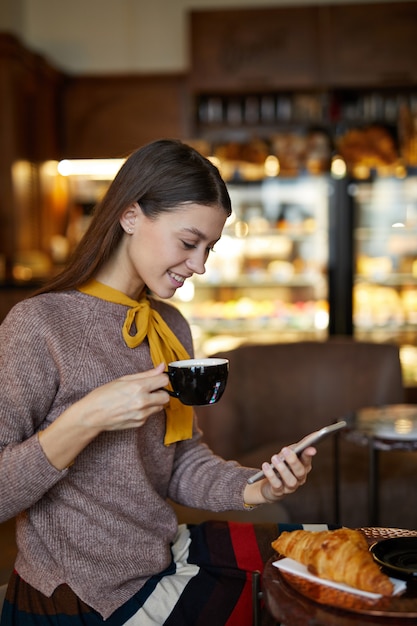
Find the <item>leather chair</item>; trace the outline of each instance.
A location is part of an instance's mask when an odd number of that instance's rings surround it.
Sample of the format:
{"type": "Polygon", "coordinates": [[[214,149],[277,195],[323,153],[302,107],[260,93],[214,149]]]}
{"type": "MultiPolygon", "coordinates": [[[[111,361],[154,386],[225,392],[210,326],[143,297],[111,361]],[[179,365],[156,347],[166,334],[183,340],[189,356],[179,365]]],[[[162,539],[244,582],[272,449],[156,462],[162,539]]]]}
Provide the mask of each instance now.
{"type": "MultiPolygon", "coordinates": [[[[349,338],[332,338],[324,342],[308,341],[267,345],[246,345],[214,355],[228,358],[230,362],[229,380],[224,395],[218,404],[197,409],[199,423],[204,433],[204,439],[215,452],[227,459],[234,459],[247,466],[257,467],[285,445],[293,443],[310,432],[330,423],[356,409],[404,402],[404,394],[398,348],[394,345],[359,342],[349,338]]],[[[334,497],[334,441],[329,439],[320,443],[307,484],[281,502],[279,512],[269,505],[254,510],[245,521],[289,521],[305,523],[341,523],[351,526],[367,526],[367,489],[368,463],[367,448],[347,442],[342,438],[339,447],[341,466],[341,519],[335,520],[334,497]],[[284,507],[288,516],[280,519],[284,507]]],[[[417,471],[417,454],[402,452],[383,452],[381,456],[380,478],[381,484],[381,522],[392,526],[417,527],[417,513],[409,504],[417,471]]]]}

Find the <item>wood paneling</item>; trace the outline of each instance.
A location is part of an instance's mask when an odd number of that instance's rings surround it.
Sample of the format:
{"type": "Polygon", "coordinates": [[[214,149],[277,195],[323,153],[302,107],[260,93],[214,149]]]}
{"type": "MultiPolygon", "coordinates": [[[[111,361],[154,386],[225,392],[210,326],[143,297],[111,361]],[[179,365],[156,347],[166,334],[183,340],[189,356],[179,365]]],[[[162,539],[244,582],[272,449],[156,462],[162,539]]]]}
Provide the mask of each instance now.
{"type": "Polygon", "coordinates": [[[192,11],[190,15],[191,71],[191,88],[198,93],[225,93],[233,91],[263,91],[308,88],[322,88],[392,86],[415,84],[417,79],[417,2],[391,2],[387,3],[351,4],[289,7],[264,9],[192,11]]]}
{"type": "Polygon", "coordinates": [[[58,154],[59,91],[63,76],[43,58],[27,49],[12,35],[0,33],[0,66],[1,78],[0,123],[3,138],[8,141],[8,158],[12,161],[18,159],[26,159],[34,161],[55,158],[58,154]]]}
{"type": "Polygon", "coordinates": [[[181,75],[165,75],[68,78],[63,95],[63,133],[62,154],[67,158],[96,158],[124,156],[143,144],[162,137],[183,138],[187,135],[187,115],[185,92],[185,77],[181,75]]]}
{"type": "Polygon", "coordinates": [[[393,2],[374,4],[358,4],[325,6],[321,7],[323,54],[321,61],[324,81],[332,87],[360,87],[408,85],[417,84],[417,2],[393,2]]]}
{"type": "Polygon", "coordinates": [[[227,91],[248,89],[253,90],[264,90],[307,87],[315,87],[319,81],[318,52],[318,7],[296,7],[292,8],[203,11],[192,12],[190,18],[191,54],[191,85],[195,91],[227,91]]]}

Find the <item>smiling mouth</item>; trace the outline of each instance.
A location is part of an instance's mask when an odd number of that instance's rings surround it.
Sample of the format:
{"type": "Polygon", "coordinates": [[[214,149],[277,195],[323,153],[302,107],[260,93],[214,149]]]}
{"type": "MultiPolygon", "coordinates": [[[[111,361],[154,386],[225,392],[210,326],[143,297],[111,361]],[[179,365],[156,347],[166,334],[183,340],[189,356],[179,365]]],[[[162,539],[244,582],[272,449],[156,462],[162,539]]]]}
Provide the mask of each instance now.
{"type": "Polygon", "coordinates": [[[176,282],[180,285],[183,285],[185,281],[186,278],[185,277],[172,272],[168,270],[168,275],[176,282]]]}

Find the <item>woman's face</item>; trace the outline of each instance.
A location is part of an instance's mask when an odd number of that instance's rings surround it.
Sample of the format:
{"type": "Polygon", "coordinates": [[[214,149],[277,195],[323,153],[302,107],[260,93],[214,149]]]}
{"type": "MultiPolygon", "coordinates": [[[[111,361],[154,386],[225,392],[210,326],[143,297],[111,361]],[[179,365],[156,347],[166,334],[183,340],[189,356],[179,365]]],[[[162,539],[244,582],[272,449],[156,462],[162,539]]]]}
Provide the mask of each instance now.
{"type": "Polygon", "coordinates": [[[156,295],[161,298],[169,298],[194,274],[203,274],[209,253],[220,238],[226,219],[226,213],[222,207],[187,203],[165,212],[160,213],[157,218],[150,219],[144,215],[136,202],[122,215],[121,224],[125,231],[122,246],[123,270],[129,281],[128,288],[132,297],[142,290],[145,285],[156,295]]]}

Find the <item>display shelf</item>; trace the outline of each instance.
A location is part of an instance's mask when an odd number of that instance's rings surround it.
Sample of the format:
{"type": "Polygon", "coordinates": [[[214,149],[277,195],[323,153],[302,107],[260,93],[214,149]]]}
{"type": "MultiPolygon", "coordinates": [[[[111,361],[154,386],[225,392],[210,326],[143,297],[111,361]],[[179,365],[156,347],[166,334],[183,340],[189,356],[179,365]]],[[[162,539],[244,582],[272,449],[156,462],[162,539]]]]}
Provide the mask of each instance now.
{"type": "Polygon", "coordinates": [[[355,337],[360,340],[373,341],[378,343],[383,342],[392,342],[400,345],[410,343],[416,343],[417,335],[417,324],[407,324],[399,326],[394,324],[387,323],[370,327],[355,325],[355,337]]]}
{"type": "Polygon", "coordinates": [[[281,303],[281,313],[271,311],[271,301],[259,303],[262,310],[255,314],[254,307],[255,303],[249,298],[236,303],[237,308],[241,307],[242,311],[241,316],[237,317],[236,309],[228,302],[205,301],[201,303],[201,309],[194,303],[175,302],[177,306],[190,323],[196,353],[201,356],[206,356],[222,349],[230,349],[244,343],[264,343],[287,342],[305,340],[322,341],[327,338],[328,315],[327,303],[322,303],[322,309],[316,308],[313,302],[306,306],[302,304],[291,308],[281,303]]]}
{"type": "Polygon", "coordinates": [[[204,281],[200,279],[195,279],[194,284],[201,290],[211,290],[227,288],[228,289],[250,289],[254,288],[271,289],[283,287],[298,288],[309,288],[316,289],[321,287],[319,278],[311,278],[303,276],[299,276],[287,279],[286,278],[278,279],[266,279],[256,276],[243,276],[233,280],[224,279],[215,281],[204,281]]]}
{"type": "Polygon", "coordinates": [[[355,231],[355,238],[359,241],[368,241],[376,239],[384,241],[391,237],[395,234],[396,237],[405,238],[412,236],[412,232],[411,232],[405,228],[403,223],[399,223],[398,227],[393,226],[393,222],[396,216],[392,216],[390,225],[384,226],[380,226],[358,227],[355,231]]]}
{"type": "Polygon", "coordinates": [[[365,277],[358,275],[356,277],[356,284],[366,284],[382,286],[390,286],[399,287],[408,285],[417,286],[417,276],[413,274],[405,273],[398,273],[396,274],[388,275],[383,277],[379,277],[371,278],[365,277]]]}

